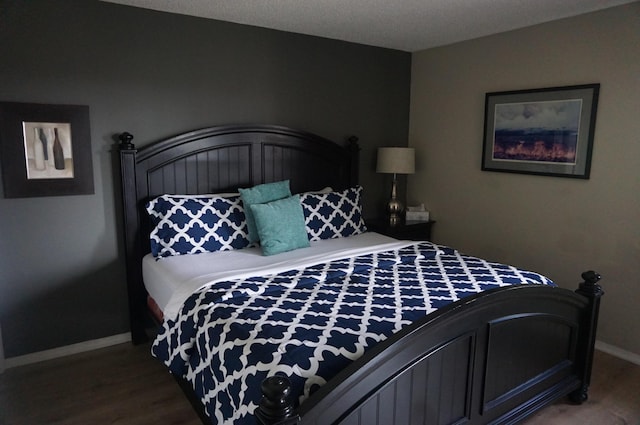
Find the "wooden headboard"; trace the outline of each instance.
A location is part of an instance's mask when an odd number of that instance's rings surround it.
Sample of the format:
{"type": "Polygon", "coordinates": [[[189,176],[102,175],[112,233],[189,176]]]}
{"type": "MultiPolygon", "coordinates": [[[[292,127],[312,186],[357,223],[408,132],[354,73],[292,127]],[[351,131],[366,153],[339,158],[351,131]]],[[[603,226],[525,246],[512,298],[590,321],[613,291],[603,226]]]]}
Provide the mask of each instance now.
{"type": "Polygon", "coordinates": [[[127,132],[120,135],[120,166],[126,263],[132,338],[135,343],[145,341],[146,293],[142,280],[141,259],[150,251],[149,236],[150,230],[148,216],[144,209],[146,202],[160,194],[200,194],[235,191],[240,187],[249,187],[258,184],[290,179],[292,193],[321,189],[328,186],[340,191],[358,183],[358,151],[357,138],[350,137],[347,144],[343,146],[313,134],[284,127],[269,125],[241,125],[212,127],[189,132],[136,149],[132,142],[133,136],[127,132]]]}

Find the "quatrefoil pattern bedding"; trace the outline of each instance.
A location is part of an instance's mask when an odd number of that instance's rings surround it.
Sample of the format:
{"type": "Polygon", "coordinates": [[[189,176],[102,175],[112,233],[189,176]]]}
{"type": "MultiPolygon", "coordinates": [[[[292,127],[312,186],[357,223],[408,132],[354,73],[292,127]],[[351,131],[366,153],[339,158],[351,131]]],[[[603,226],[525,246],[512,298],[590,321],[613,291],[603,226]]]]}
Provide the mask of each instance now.
{"type": "Polygon", "coordinates": [[[226,197],[216,196],[193,196],[163,195],[154,199],[147,204],[147,210],[153,226],[150,236],[151,252],[155,257],[161,257],[238,249],[246,247],[250,244],[248,237],[248,230],[243,206],[239,196],[226,197]]]}
{"type": "Polygon", "coordinates": [[[455,250],[424,241],[404,248],[342,259],[277,274],[219,282],[195,292],[185,303],[176,320],[165,321],[152,347],[153,354],[165,363],[176,376],[183,377],[190,382],[214,424],[255,424],[253,412],[260,400],[260,384],[268,375],[285,374],[292,382],[292,393],[301,401],[377,343],[397,332],[403,327],[448,304],[483,291],[503,286],[524,283],[554,285],[547,278],[538,274],[464,255],[455,250]]]}
{"type": "MultiPolygon", "coordinates": [[[[151,254],[157,258],[180,255],[240,249],[252,245],[257,236],[251,238],[249,221],[246,216],[247,206],[240,195],[162,195],[147,203],[146,208],[149,215],[152,227],[150,234],[151,254]]],[[[309,241],[346,237],[362,233],[366,230],[360,202],[362,187],[358,186],[339,192],[317,193],[310,192],[301,194],[299,200],[303,211],[305,228],[301,230],[303,239],[305,230],[309,241]]],[[[278,184],[285,182],[277,182],[266,186],[278,184]]]]}
{"type": "Polygon", "coordinates": [[[352,236],[366,231],[366,227],[363,219],[360,199],[361,197],[362,187],[358,186],[340,192],[320,193],[305,193],[301,195],[300,199],[305,217],[305,222],[308,235],[310,241],[352,236]]]}

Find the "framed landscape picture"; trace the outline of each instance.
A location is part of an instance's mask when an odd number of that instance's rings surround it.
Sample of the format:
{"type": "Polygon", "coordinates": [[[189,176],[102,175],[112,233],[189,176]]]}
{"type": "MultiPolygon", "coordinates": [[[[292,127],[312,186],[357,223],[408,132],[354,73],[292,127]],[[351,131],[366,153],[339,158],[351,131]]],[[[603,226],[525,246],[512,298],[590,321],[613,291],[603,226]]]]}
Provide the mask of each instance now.
{"type": "Polygon", "coordinates": [[[10,102],[0,102],[0,139],[2,143],[2,173],[4,188],[4,196],[8,198],[89,194],[94,192],[88,105],[52,105],[10,102]]]}
{"type": "Polygon", "coordinates": [[[482,170],[578,178],[589,179],[599,88],[599,84],[487,93],[485,100],[485,114],[482,170]]]}

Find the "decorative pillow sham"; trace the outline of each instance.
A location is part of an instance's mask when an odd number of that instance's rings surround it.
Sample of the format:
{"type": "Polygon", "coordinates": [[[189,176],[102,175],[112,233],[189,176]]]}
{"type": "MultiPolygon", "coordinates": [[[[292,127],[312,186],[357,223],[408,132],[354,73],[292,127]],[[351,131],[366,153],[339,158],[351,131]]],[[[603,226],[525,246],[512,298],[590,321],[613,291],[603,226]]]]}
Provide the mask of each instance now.
{"type": "Polygon", "coordinates": [[[251,208],[252,205],[265,203],[289,197],[291,196],[289,180],[257,185],[246,189],[238,189],[244,206],[248,230],[248,237],[250,242],[256,242],[260,239],[257,232],[256,225],[251,208]]]}
{"type": "Polygon", "coordinates": [[[361,198],[362,187],[358,186],[339,192],[333,192],[325,194],[309,193],[302,194],[300,198],[305,218],[305,223],[309,240],[313,241],[351,236],[365,232],[366,228],[362,215],[361,198]]]}
{"type": "Polygon", "coordinates": [[[306,229],[304,215],[300,201],[300,196],[297,195],[263,204],[255,204],[250,207],[254,216],[262,250],[265,256],[272,255],[297,249],[310,246],[306,229]]]}
{"type": "Polygon", "coordinates": [[[149,202],[146,206],[153,228],[150,234],[151,252],[156,258],[178,255],[239,249],[250,246],[244,208],[239,196],[226,197],[211,195],[188,195],[184,196],[176,195],[162,195],[149,202]]]}

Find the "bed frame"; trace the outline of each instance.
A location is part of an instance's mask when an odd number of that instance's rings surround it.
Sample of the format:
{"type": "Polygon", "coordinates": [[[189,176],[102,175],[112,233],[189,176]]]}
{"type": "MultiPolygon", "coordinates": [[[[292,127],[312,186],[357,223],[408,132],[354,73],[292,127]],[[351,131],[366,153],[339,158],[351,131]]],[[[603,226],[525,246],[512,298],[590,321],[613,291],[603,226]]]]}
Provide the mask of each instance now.
{"type": "MultiPolygon", "coordinates": [[[[516,423],[545,406],[567,395],[572,402],[581,403],[586,400],[590,379],[600,300],[603,294],[597,273],[590,271],[582,274],[584,280],[575,292],[560,288],[521,285],[493,290],[464,299],[426,317],[377,345],[331,380],[298,407],[291,402],[286,377],[271,377],[263,383],[263,398],[255,414],[259,424],[461,424],[516,423]]],[[[147,295],[142,282],[141,258],[149,251],[149,222],[143,204],[159,194],[196,194],[232,191],[257,184],[289,179],[294,193],[330,186],[338,190],[355,185],[358,180],[358,139],[353,137],[343,146],[312,134],[278,126],[245,125],[213,127],[186,133],[136,150],[130,133],[120,134],[120,162],[125,248],[132,337],[134,344],[146,340],[147,295]]]]}

